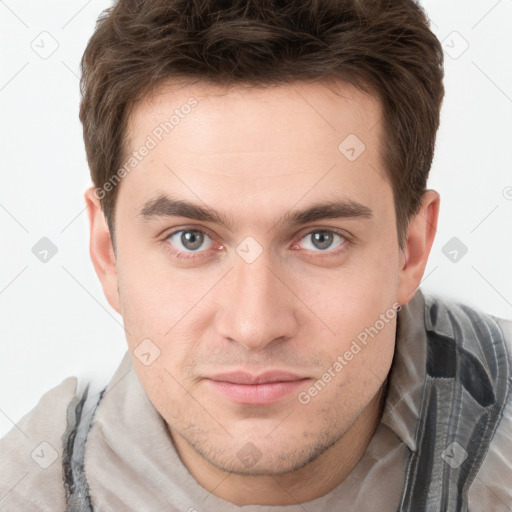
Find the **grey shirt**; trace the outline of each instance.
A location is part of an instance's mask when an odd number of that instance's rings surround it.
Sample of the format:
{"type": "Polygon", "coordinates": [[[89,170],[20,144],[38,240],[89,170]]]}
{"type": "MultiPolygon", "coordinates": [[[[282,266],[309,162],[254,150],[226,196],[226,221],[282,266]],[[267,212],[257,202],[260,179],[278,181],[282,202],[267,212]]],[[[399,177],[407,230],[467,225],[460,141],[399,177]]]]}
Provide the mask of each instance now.
{"type": "MultiPolygon", "coordinates": [[[[346,479],[329,493],[312,501],[288,506],[237,506],[217,497],[198,483],[183,464],[177,454],[165,422],[149,400],[137,376],[128,351],[108,384],[95,414],[85,447],[84,465],[93,509],[97,511],[147,512],[160,511],[201,512],[301,512],[364,511],[396,512],[402,495],[407,464],[410,454],[416,451],[415,438],[425,380],[427,345],[425,326],[425,297],[419,289],[413,298],[399,313],[395,359],[389,379],[389,386],[381,422],[361,459],[346,479]]],[[[39,402],[0,442],[0,511],[66,511],[66,501],[62,472],[62,438],[68,423],[67,411],[70,403],[80,395],[86,383],[71,376],[44,395],[39,402]]],[[[512,512],[512,404],[509,399],[482,465],[469,490],[469,512],[512,512]]],[[[512,341],[512,322],[497,319],[505,337],[512,341]]],[[[458,453],[446,453],[447,463],[449,457],[461,457],[458,453]]]]}

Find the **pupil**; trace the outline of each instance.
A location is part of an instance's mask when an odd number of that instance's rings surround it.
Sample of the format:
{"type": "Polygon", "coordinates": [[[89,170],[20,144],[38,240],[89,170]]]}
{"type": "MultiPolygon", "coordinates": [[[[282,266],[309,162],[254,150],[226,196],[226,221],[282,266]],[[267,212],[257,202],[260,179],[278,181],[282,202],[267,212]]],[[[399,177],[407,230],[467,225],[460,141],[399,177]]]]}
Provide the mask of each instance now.
{"type": "Polygon", "coordinates": [[[313,235],[314,243],[319,249],[325,249],[329,247],[332,243],[332,234],[330,233],[320,232],[318,232],[313,235]]]}
{"type": "Polygon", "coordinates": [[[194,250],[198,248],[202,245],[203,239],[203,235],[196,231],[187,231],[182,234],[181,239],[183,246],[190,250],[194,250]]]}

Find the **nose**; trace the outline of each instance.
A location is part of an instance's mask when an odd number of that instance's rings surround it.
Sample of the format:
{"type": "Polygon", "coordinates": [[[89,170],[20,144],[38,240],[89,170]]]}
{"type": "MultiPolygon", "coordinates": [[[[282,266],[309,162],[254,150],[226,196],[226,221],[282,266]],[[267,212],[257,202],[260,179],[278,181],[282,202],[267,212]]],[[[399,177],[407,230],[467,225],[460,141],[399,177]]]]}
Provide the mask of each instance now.
{"type": "Polygon", "coordinates": [[[287,285],[287,278],[274,264],[275,269],[271,267],[271,262],[268,256],[264,251],[253,263],[248,263],[238,256],[234,257],[234,268],[220,284],[221,288],[219,292],[222,296],[218,297],[223,307],[216,315],[216,330],[221,339],[227,339],[238,343],[247,349],[256,351],[293,337],[297,334],[299,326],[298,317],[298,307],[300,302],[287,285]]]}

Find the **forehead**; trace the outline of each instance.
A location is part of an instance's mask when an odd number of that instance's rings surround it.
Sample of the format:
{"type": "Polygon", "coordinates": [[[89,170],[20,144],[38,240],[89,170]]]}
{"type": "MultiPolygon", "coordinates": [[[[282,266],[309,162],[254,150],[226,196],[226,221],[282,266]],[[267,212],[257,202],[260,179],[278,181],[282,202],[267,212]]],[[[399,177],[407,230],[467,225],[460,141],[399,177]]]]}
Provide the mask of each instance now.
{"type": "Polygon", "coordinates": [[[136,104],[128,120],[127,133],[128,148],[133,149],[141,139],[152,133],[157,138],[167,139],[168,144],[175,138],[181,142],[187,141],[187,152],[202,154],[226,153],[244,151],[271,151],[282,152],[288,150],[315,153],[338,151],[338,145],[346,136],[353,134],[363,141],[367,149],[378,140],[378,126],[381,114],[378,100],[347,83],[293,82],[276,86],[222,86],[200,81],[195,83],[179,82],[162,84],[136,104]]]}
{"type": "Polygon", "coordinates": [[[217,205],[230,199],[225,208],[243,208],[248,196],[260,210],[275,208],[276,202],[280,202],[285,209],[306,196],[314,200],[319,198],[336,199],[332,193],[369,205],[384,198],[388,200],[392,193],[382,168],[380,142],[381,138],[380,107],[377,99],[347,84],[329,87],[320,83],[294,83],[270,87],[222,87],[199,82],[162,85],[136,105],[131,114],[127,128],[127,155],[149,144],[151,148],[124,180],[131,183],[127,191],[130,203],[138,206],[160,193],[170,191],[175,196],[217,205]]]}

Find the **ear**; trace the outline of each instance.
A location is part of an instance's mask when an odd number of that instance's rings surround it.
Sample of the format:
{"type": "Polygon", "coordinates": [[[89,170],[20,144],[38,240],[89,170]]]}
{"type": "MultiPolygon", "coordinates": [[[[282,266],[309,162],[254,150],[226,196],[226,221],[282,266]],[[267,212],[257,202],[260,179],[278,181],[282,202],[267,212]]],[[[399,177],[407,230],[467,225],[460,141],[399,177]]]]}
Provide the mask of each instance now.
{"type": "Polygon", "coordinates": [[[105,296],[112,307],[120,314],[120,307],[116,262],[114,251],[107,223],[101,207],[100,202],[95,193],[95,187],[91,187],[85,191],[85,199],[88,212],[90,227],[90,254],[93,265],[101,283],[105,296]]]}
{"type": "Polygon", "coordinates": [[[419,286],[423,276],[433,242],[436,234],[440,202],[440,196],[435,190],[427,190],[424,194],[422,199],[421,206],[418,212],[409,222],[407,240],[401,256],[402,266],[399,273],[399,280],[397,302],[402,305],[406,304],[411,300],[419,286]]]}

